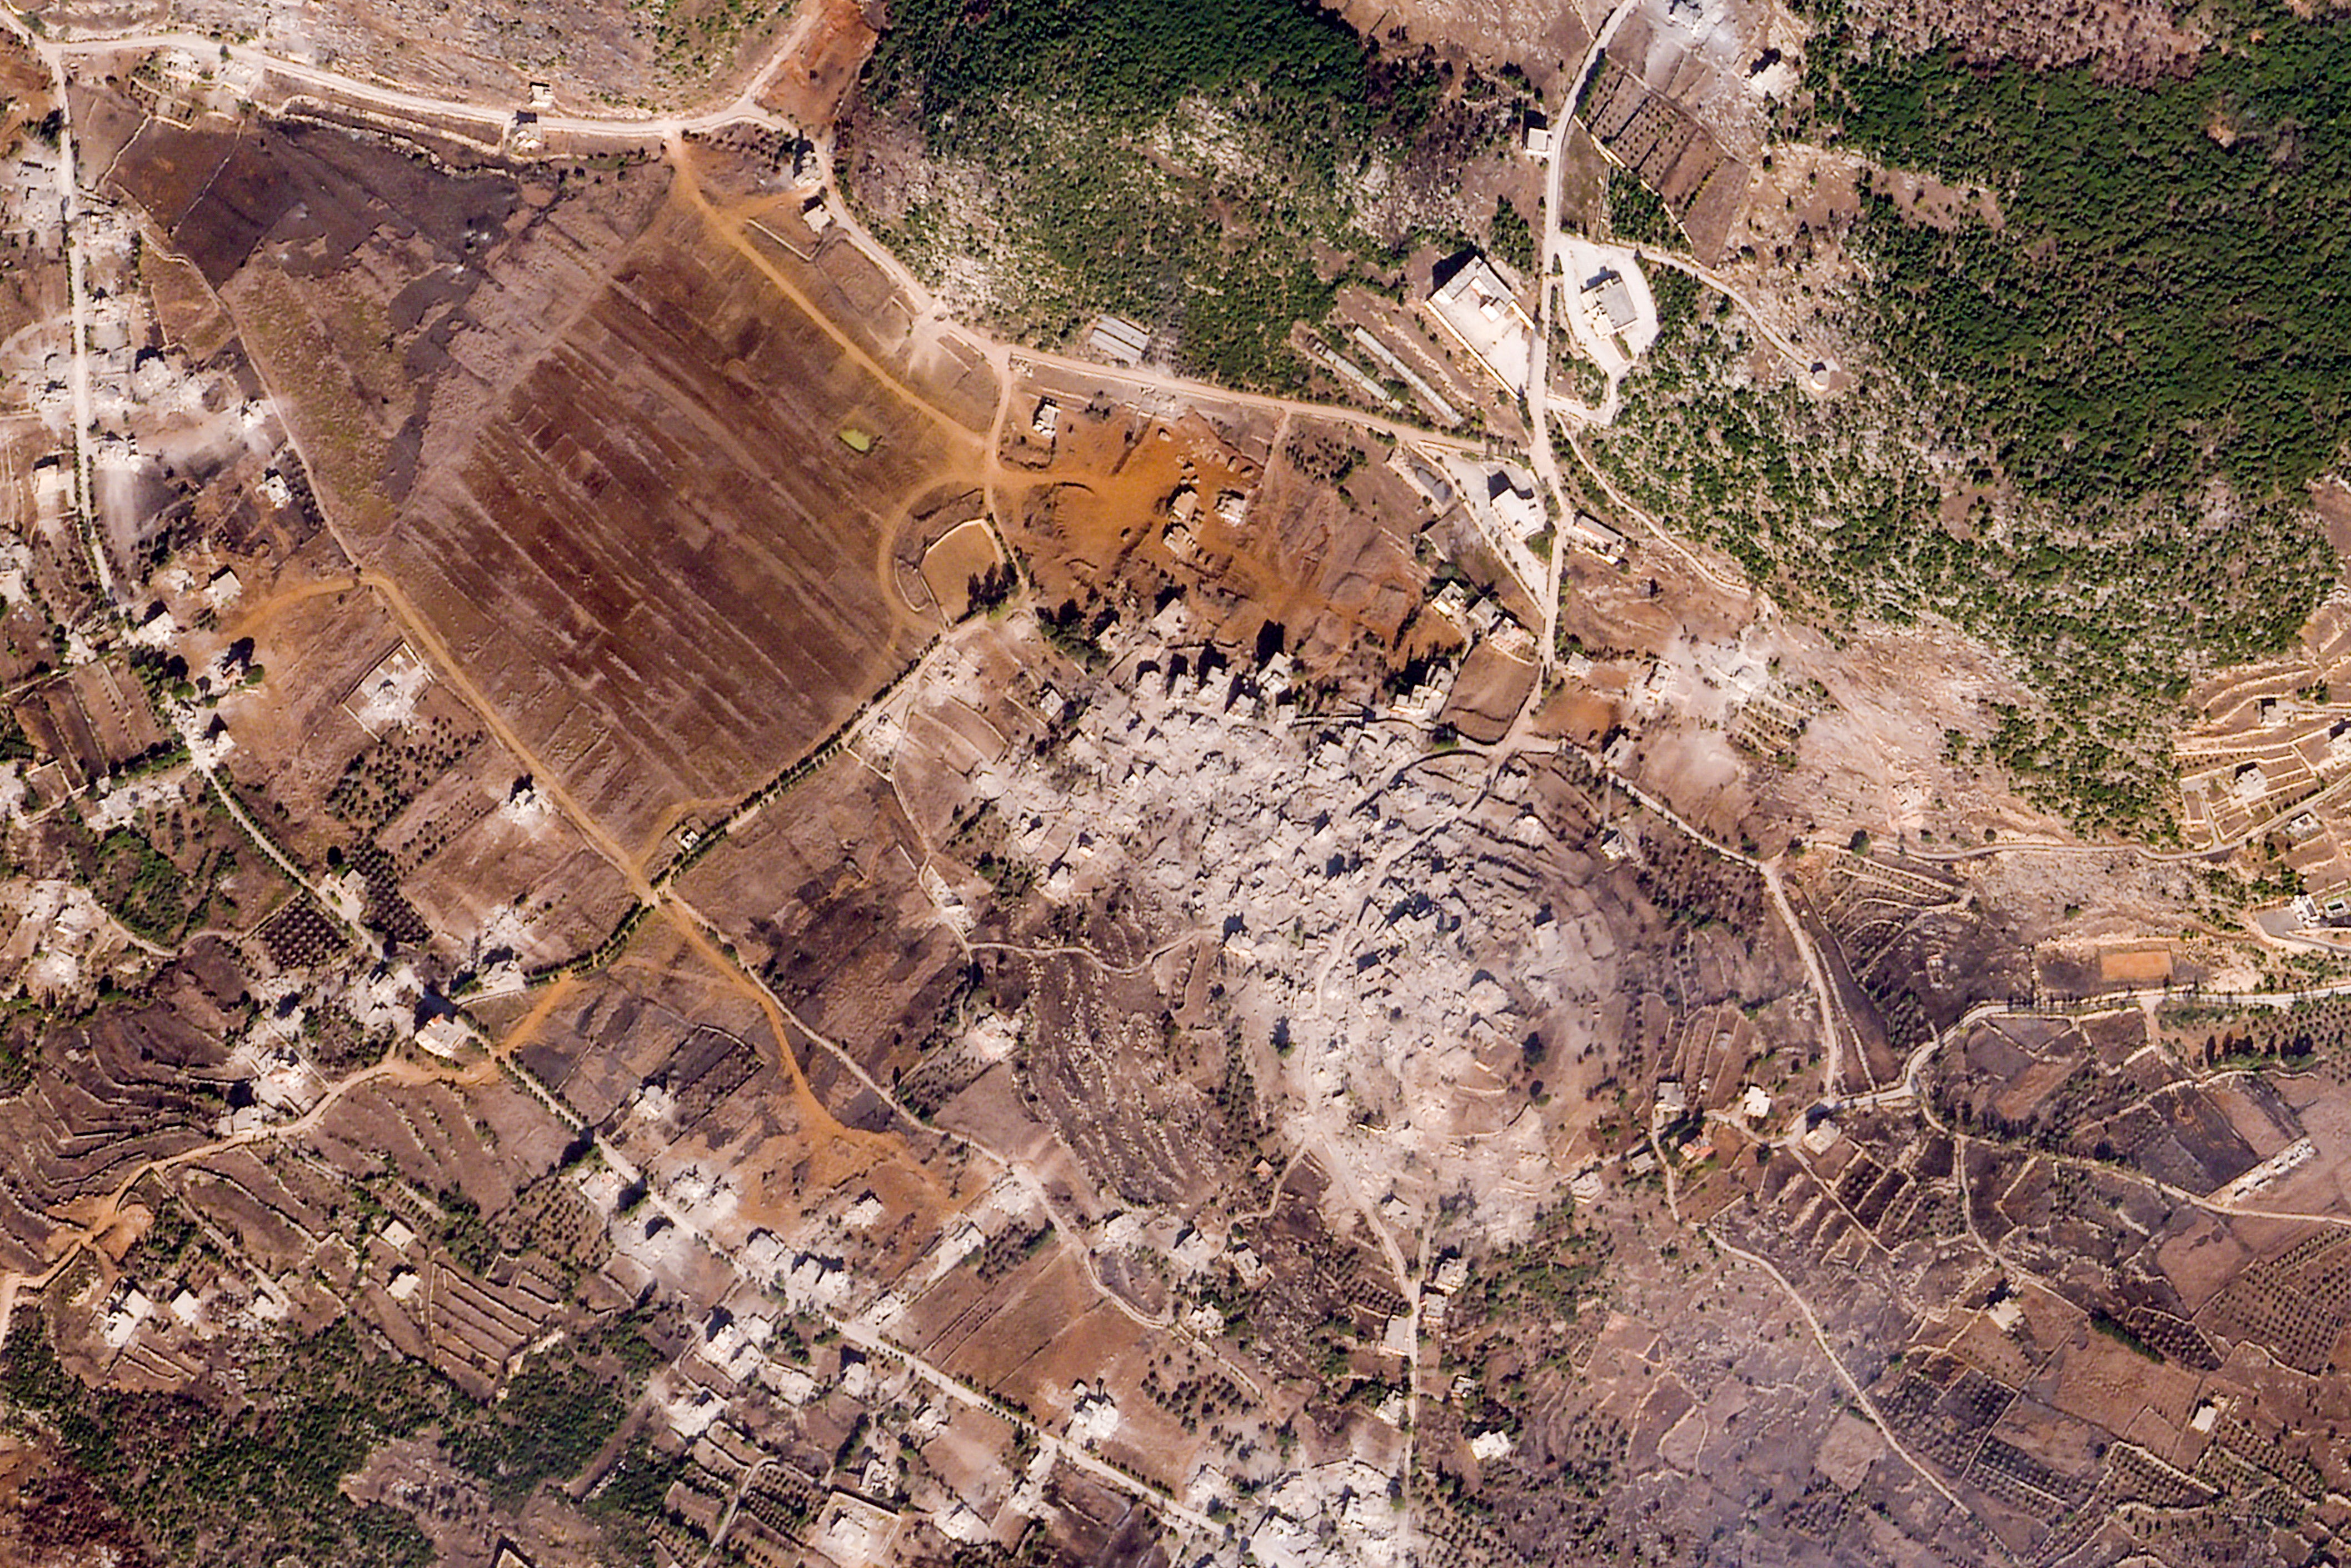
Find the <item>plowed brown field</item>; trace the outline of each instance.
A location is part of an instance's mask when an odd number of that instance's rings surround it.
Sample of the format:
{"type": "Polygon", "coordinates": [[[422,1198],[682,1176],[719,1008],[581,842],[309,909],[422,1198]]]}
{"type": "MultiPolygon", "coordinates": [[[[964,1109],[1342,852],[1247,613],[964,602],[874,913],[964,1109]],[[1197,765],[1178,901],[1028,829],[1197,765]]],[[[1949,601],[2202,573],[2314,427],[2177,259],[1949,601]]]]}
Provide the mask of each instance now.
{"type": "Polygon", "coordinates": [[[946,481],[978,482],[982,443],[842,327],[816,315],[800,289],[683,174],[652,169],[556,181],[541,169],[445,170],[335,131],[265,129],[241,139],[152,126],[131,144],[115,175],[222,293],[296,434],[343,549],[393,603],[420,654],[469,688],[529,767],[641,864],[678,821],[728,806],[795,758],[898,670],[928,631],[890,590],[889,547],[911,501],[946,481]]]}

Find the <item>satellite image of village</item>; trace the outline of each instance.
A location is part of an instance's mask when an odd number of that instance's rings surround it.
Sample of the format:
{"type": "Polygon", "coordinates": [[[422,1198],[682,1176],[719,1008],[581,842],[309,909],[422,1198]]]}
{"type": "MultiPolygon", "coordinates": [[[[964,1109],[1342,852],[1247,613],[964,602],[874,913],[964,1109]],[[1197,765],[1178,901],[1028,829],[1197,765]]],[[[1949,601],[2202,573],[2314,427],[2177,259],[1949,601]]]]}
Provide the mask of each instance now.
{"type": "Polygon", "coordinates": [[[2351,24],[2343,0],[6,0],[0,56],[0,1568],[1499,1568],[1518,1564],[2312,1568],[2351,1561],[2351,24]]]}

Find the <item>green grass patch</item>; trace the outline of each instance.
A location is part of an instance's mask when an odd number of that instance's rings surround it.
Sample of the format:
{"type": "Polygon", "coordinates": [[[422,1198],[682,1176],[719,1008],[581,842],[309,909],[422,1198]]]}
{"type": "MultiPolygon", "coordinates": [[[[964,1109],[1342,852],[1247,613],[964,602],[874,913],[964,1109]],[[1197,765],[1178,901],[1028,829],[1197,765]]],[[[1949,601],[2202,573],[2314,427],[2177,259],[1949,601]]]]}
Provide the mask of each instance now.
{"type": "Polygon", "coordinates": [[[1371,86],[1363,43],[1337,15],[1300,0],[1199,0],[1176,7],[1147,0],[1014,0],[976,8],[956,0],[900,0],[868,66],[868,89],[887,97],[919,93],[926,109],[925,129],[936,151],[971,150],[1005,127],[1004,111],[1013,102],[1051,103],[1079,114],[1152,118],[1193,92],[1228,97],[1250,90],[1300,122],[1367,131],[1371,86]]]}
{"type": "MultiPolygon", "coordinates": [[[[228,1411],[195,1396],[90,1388],[60,1366],[47,1308],[18,1309],[0,1346],[0,1415],[46,1432],[170,1563],[302,1563],[310,1568],[423,1568],[434,1559],[430,1544],[405,1512],[350,1499],[341,1485],[381,1444],[437,1429],[451,1456],[509,1505],[540,1483],[575,1476],[619,1429],[632,1389],[665,1357],[643,1336],[648,1318],[635,1313],[534,1358],[496,1400],[478,1403],[431,1369],[371,1343],[347,1319],[304,1339],[251,1335],[239,1347],[240,1395],[228,1411]]],[[[625,1540],[666,1481],[657,1458],[631,1449],[601,1491],[611,1503],[590,1511],[625,1540]]]]}
{"type": "Polygon", "coordinates": [[[1538,242],[1531,225],[1506,197],[1498,201],[1489,229],[1489,249],[1492,255],[1531,277],[1535,276],[1540,260],[1538,242]]]}
{"type": "Polygon", "coordinates": [[[1915,453],[1933,438],[1907,409],[1902,386],[1880,384],[1834,403],[1816,403],[1786,381],[1759,384],[1740,371],[1753,344],[1744,326],[1718,301],[1683,301],[1687,278],[1659,275],[1665,329],[1656,351],[1624,384],[1625,410],[1614,427],[1587,438],[1586,448],[1638,505],[1717,543],[1751,576],[1834,626],[1868,621],[1901,625],[1931,612],[2011,653],[2037,700],[1990,713],[1988,732],[1954,756],[2006,767],[2030,794],[2089,831],[2162,836],[2170,831],[2170,736],[2179,701],[2194,672],[2253,657],[2289,640],[2308,612],[2310,586],[2326,581],[2323,542],[2285,507],[2210,514],[2190,497],[2148,495],[2100,527],[2080,514],[2039,508],[2006,532],[1978,513],[1965,536],[1940,522],[1941,483],[1915,453]]]}
{"type": "Polygon", "coordinates": [[[246,1364],[254,1401],[229,1416],[193,1396],[89,1389],[59,1366],[45,1313],[21,1308],[10,1323],[0,1360],[0,1395],[18,1418],[30,1417],[54,1435],[66,1454],[172,1561],[261,1563],[295,1560],[326,1568],[423,1568],[434,1559],[430,1544],[410,1518],[384,1506],[356,1503],[340,1490],[340,1481],[381,1441],[413,1432],[450,1406],[452,1392],[429,1372],[394,1358],[370,1356],[347,1323],[284,1348],[282,1356],[246,1364]]]}
{"type": "Polygon", "coordinates": [[[485,1481],[496,1495],[511,1501],[528,1495],[540,1481],[568,1478],[580,1470],[613,1435],[627,1414],[627,1404],[616,1391],[587,1366],[538,1357],[510,1383],[505,1399],[483,1409],[482,1418],[450,1434],[449,1446],[459,1465],[485,1481]]]}
{"type": "Polygon", "coordinates": [[[128,828],[116,828],[99,841],[95,885],[102,900],[129,930],[151,942],[175,941],[189,921],[192,891],[184,875],[171,860],[159,852],[146,838],[128,828]]]}

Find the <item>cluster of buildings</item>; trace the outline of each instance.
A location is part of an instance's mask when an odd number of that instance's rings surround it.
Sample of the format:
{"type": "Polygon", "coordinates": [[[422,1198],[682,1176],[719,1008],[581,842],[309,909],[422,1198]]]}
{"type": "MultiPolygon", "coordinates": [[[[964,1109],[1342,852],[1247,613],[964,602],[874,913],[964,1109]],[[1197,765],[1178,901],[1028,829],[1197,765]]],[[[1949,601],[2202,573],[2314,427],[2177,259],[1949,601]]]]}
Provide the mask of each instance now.
{"type": "Polygon", "coordinates": [[[1400,1561],[1399,1526],[1404,1517],[1392,1502],[1390,1476],[1378,1467],[1355,1458],[1296,1471],[1270,1491],[1248,1535],[1249,1556],[1268,1568],[1343,1568],[1343,1564],[1380,1568],[1400,1561]]]}
{"type": "MultiPolygon", "coordinates": [[[[1181,601],[1146,625],[1112,635],[1112,664],[1060,744],[1060,776],[1021,769],[1002,778],[995,809],[1019,830],[1011,852],[1034,856],[1047,894],[1080,898],[1114,880],[1162,903],[1174,919],[1226,930],[1225,983],[1297,1024],[1299,1046],[1286,1071],[1309,1099],[1344,1100],[1378,1083],[1401,1087],[1410,1118],[1421,1094],[1458,1101],[1446,1078],[1484,1082],[1483,1059],[1512,1061],[1541,998],[1479,980],[1482,971],[1547,976],[1564,971],[1572,940],[1558,919],[1518,913],[1529,901],[1480,894],[1486,877],[1509,877],[1549,839],[1541,818],[1507,779],[1469,806],[1449,796],[1441,779],[1409,764],[1426,757],[1426,733],[1404,719],[1433,719],[1454,675],[1439,668],[1377,720],[1299,726],[1228,699],[1233,680],[1221,672],[1206,678],[1181,601]]],[[[1507,1165],[1533,1153],[1498,1136],[1479,1145],[1479,1156],[1507,1165]]],[[[1379,1139],[1393,1157],[1415,1138],[1393,1113],[1379,1139]]],[[[1478,612],[1465,589],[1459,609],[1478,612]]]]}
{"type": "Polygon", "coordinates": [[[1533,634],[1516,621],[1491,595],[1475,594],[1458,579],[1444,585],[1430,600],[1430,608],[1472,643],[1481,638],[1517,660],[1531,660],[1536,652],[1533,634]]]}

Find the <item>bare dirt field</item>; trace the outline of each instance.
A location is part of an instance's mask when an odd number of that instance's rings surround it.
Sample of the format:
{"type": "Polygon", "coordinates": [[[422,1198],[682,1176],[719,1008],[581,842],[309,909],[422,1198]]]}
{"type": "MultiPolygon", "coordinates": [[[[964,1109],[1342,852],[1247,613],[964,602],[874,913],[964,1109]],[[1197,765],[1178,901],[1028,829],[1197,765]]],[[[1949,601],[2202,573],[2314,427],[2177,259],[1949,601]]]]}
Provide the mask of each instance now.
{"type": "MultiPolygon", "coordinates": [[[[151,219],[138,261],[83,254],[106,289],[152,294],[146,366],[237,434],[124,537],[135,657],[89,607],[54,439],[8,435],[38,601],[0,622],[27,750],[1,905],[0,1129],[0,1304],[31,1298],[73,1374],[257,1408],[253,1433],[392,1385],[406,1407],[316,1500],[387,1505],[453,1564],[638,1563],[947,1562],[1007,1551],[1131,1568],[1206,1561],[1505,1563],[1732,1554],[1760,1563],[2308,1560],[2351,1475],[2327,1394],[2351,1359],[2351,1246],[2340,1232],[2351,998],[2247,1019],[2201,996],[2083,1002],[2089,992],[2212,984],[2211,868],[2105,849],[2068,861],[1980,833],[2054,832],[1955,758],[2013,689],[1994,657],[1932,626],[1813,628],[1650,528],[1620,564],[1575,552],[1542,662],[1503,652],[1553,619],[1457,507],[1437,521],[1377,437],[1278,404],[1123,382],[967,341],[805,201],[778,131],[682,138],[645,156],[519,164],[312,123],[150,119],[151,81],[80,99],[91,163],[151,219]],[[603,1435],[524,1477],[481,1447],[551,1394],[603,1435]],[[223,796],[170,743],[184,727],[232,784],[223,796]],[[310,1394],[267,1380],[340,1343],[310,1394]]],[[[1668,6],[1621,32],[1624,146],[1687,213],[1739,183],[1751,13],[1668,6]]],[[[2333,766],[2332,622],[2300,657],[2199,688],[2217,766],[2333,766]]],[[[1387,41],[1555,89],[1598,16],[1415,4],[1376,24],[1387,41]]],[[[0,1451],[0,1542],[80,1568],[122,1540],[40,1456],[0,1451]]],[[[815,43],[768,97],[822,115],[884,16],[811,0],[815,43]]],[[[0,277],[20,378],[67,342],[54,262],[0,277]]],[[[1482,153],[1474,200],[1528,191],[1539,169],[1506,137],[1482,153]]],[[[717,29],[728,14],[690,0],[632,31],[717,29]]],[[[1365,294],[1347,308],[1419,358],[1407,326],[1365,294]]],[[[1605,221],[1595,152],[1569,199],[1605,221]]],[[[36,1385],[12,1333],[2,1394],[36,1385]]],[[[1829,170],[1815,211],[1861,199],[1829,170]]]]}
{"type": "Polygon", "coordinates": [[[1339,8],[1353,26],[1397,47],[1423,46],[1496,69],[1506,60],[1521,68],[1545,91],[1554,90],[1580,63],[1594,27],[1607,16],[1605,5],[1541,5],[1520,0],[1481,0],[1468,5],[1438,0],[1414,0],[1403,5],[1349,5],[1339,8]]]}
{"type": "Polygon", "coordinates": [[[900,621],[876,570],[899,498],[934,476],[939,457],[925,422],[774,296],[740,256],[698,256],[674,217],[477,435],[469,462],[419,498],[379,556],[468,668],[532,673],[532,685],[493,693],[541,757],[578,787],[590,810],[641,854],[680,808],[733,800],[822,735],[902,658],[906,638],[874,635],[900,621]],[[648,398],[674,413],[659,439],[631,433],[630,411],[648,398]],[[549,644],[575,650],[562,675],[524,651],[549,644]]]}
{"type": "Polygon", "coordinates": [[[957,525],[924,552],[921,575],[937,615],[946,624],[961,619],[968,608],[970,585],[999,564],[997,549],[985,520],[975,518],[957,525]]]}
{"type": "MultiPolygon", "coordinates": [[[[337,68],[365,78],[395,81],[418,91],[522,106],[534,81],[547,83],[565,109],[590,110],[607,105],[641,108],[724,95],[743,74],[738,66],[771,42],[774,31],[703,0],[654,16],[586,0],[560,0],[543,7],[500,4],[446,12],[406,0],[339,0],[271,16],[257,40],[287,57],[333,60],[337,68]]],[[[253,13],[220,0],[90,0],[49,8],[43,18],[57,37],[80,30],[181,32],[243,37],[255,33],[253,13]]]]}
{"type": "Polygon", "coordinates": [[[854,83],[877,35],[865,12],[856,0],[817,0],[810,27],[789,61],[777,73],[761,101],[799,125],[831,125],[842,100],[854,83]]]}
{"type": "Polygon", "coordinates": [[[2092,6],[2063,5],[2044,0],[2021,5],[1925,5],[1914,0],[1873,0],[1859,14],[1905,52],[1922,50],[1945,40],[1959,47],[1970,61],[1985,65],[2012,60],[2038,69],[2086,62],[2103,78],[2141,83],[2191,70],[2207,39],[2191,18],[2151,0],[2110,0],[2092,6]]]}
{"type": "Polygon", "coordinates": [[[816,740],[902,660],[917,631],[880,570],[898,510],[914,492],[975,457],[972,441],[909,399],[862,347],[801,308],[772,264],[710,219],[690,189],[653,208],[644,177],[585,195],[585,222],[555,203],[544,174],[445,173],[329,131],[237,140],[149,127],[127,154],[118,177],[152,209],[237,311],[268,375],[308,397],[298,424],[347,547],[395,605],[428,663],[470,671],[522,748],[633,856],[650,855],[680,815],[732,802],[816,740]],[[388,206],[399,214],[406,248],[376,239],[368,269],[340,263],[388,206]],[[454,261],[474,255],[488,283],[418,266],[419,246],[454,261]],[[515,308],[552,284],[580,289],[561,317],[515,308]],[[392,328],[392,345],[362,337],[369,317],[392,328]],[[274,267],[246,265],[266,241],[274,267]]]}
{"type": "MultiPolygon", "coordinates": [[[[712,1195],[709,1220],[738,1237],[758,1226],[787,1227],[853,1181],[885,1181],[876,1167],[907,1163],[910,1152],[903,1137],[847,1128],[814,1098],[779,1039],[784,1021],[740,973],[727,968],[706,941],[665,920],[649,921],[608,972],[550,983],[501,1033],[502,1046],[589,1117],[612,1118],[626,1144],[649,1161],[674,1150],[674,1169],[693,1164],[694,1145],[731,1149],[720,1161],[703,1160],[708,1175],[725,1174],[725,1193],[712,1195]],[[648,1118],[636,1109],[645,1084],[659,1083],[673,1108],[648,1118]],[[705,1055],[703,1044],[717,1044],[727,1061],[687,1068],[705,1055]],[[747,1126],[757,1135],[739,1143],[747,1126]]],[[[936,1178],[904,1168],[894,1182],[909,1192],[938,1190],[936,1178]]]]}
{"type": "Polygon", "coordinates": [[[753,259],[770,282],[868,361],[870,367],[940,421],[976,436],[987,431],[996,412],[999,389],[994,371],[976,341],[952,326],[917,310],[883,264],[829,221],[818,229],[803,209],[810,195],[800,189],[782,190],[775,169],[737,147],[695,140],[683,161],[688,201],[701,212],[716,232],[753,259]]]}
{"type": "Polygon", "coordinates": [[[329,559],[300,563],[330,575],[306,577],[298,566],[244,606],[215,634],[223,644],[249,639],[265,667],[273,661],[282,674],[229,700],[222,716],[237,747],[228,768],[280,825],[285,846],[322,873],[331,853],[345,855],[381,884],[378,896],[404,909],[402,937],[461,967],[496,950],[515,955],[526,965],[551,963],[596,944],[625,911],[629,894],[619,874],[558,814],[523,791],[531,769],[482,727],[469,706],[415,654],[381,595],[329,559]]]}
{"type": "Polygon", "coordinates": [[[1501,737],[1532,691],[1538,675],[1535,664],[1500,652],[1489,643],[1481,643],[1468,654],[1448,703],[1439,717],[1470,739],[1489,743],[1501,737]]]}

